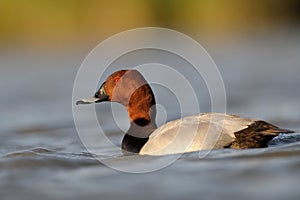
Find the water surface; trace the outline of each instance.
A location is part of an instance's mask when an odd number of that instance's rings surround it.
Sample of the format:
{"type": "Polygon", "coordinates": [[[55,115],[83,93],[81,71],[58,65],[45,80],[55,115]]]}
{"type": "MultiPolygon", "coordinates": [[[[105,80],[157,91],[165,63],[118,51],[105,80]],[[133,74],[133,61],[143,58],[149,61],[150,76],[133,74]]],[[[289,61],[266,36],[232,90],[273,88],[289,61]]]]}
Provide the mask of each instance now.
{"type": "MultiPolygon", "coordinates": [[[[0,92],[1,96],[0,103],[1,110],[0,117],[0,189],[1,199],[133,199],[149,199],[153,198],[168,199],[273,199],[293,199],[298,200],[300,195],[299,185],[300,175],[300,104],[299,80],[300,68],[300,39],[295,35],[275,35],[274,38],[252,38],[217,45],[208,43],[207,48],[221,71],[225,84],[228,102],[227,112],[263,119],[283,127],[293,129],[298,133],[287,135],[281,135],[273,140],[269,148],[244,150],[234,150],[226,149],[189,153],[183,155],[172,165],[154,172],[142,174],[129,174],[114,170],[101,163],[97,159],[118,165],[134,167],[152,162],[160,162],[161,157],[141,156],[124,156],[106,147],[98,147],[108,153],[95,155],[89,153],[79,139],[72,118],[72,88],[76,72],[85,55],[50,56],[21,55],[15,52],[5,52],[1,57],[0,92]]],[[[108,137],[116,144],[120,144],[123,135],[108,118],[104,122],[108,137]]],[[[100,118],[111,112],[109,104],[97,105],[100,118]]],[[[174,119],[178,117],[177,113],[168,112],[168,119],[174,119]]],[[[204,100],[202,109],[209,112],[209,103],[204,100]]],[[[168,102],[168,98],[161,101],[168,102]]],[[[126,120],[123,121],[125,127],[126,120]]]]}

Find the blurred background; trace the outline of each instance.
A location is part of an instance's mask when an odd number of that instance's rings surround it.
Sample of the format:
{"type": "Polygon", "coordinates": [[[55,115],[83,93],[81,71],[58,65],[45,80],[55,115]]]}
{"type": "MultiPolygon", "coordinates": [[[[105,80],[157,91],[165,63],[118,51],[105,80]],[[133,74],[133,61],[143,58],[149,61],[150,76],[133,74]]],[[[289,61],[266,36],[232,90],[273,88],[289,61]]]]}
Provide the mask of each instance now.
{"type": "Polygon", "coordinates": [[[16,0],[9,1],[1,0],[0,5],[0,42],[3,47],[13,45],[27,47],[25,48],[61,49],[78,47],[79,44],[88,44],[93,46],[105,38],[122,31],[138,27],[149,26],[160,26],[177,30],[192,36],[194,35],[204,37],[211,36],[215,39],[243,34],[271,33],[274,27],[282,26],[292,28],[299,27],[300,11],[299,0],[244,0],[242,1],[236,0],[145,0],[141,1],[137,0],[127,0],[123,1],[115,0],[108,1],[100,0],[30,0],[28,1],[16,0]]]}
{"type": "MultiPolygon", "coordinates": [[[[299,60],[300,4],[299,0],[162,0],[127,0],[123,1],[115,0],[108,1],[96,0],[31,0],[27,1],[19,0],[0,0],[0,36],[1,102],[2,112],[0,118],[4,127],[16,126],[12,122],[18,115],[18,121],[28,126],[42,119],[49,122],[49,117],[53,116],[54,120],[61,122],[62,118],[71,122],[71,92],[77,69],[88,53],[99,43],[110,36],[129,29],[147,26],[155,26],[169,28],[185,33],[198,41],[205,48],[215,61],[221,72],[224,79],[228,100],[228,112],[255,117],[263,117],[275,121],[281,121],[279,115],[269,112],[275,105],[280,114],[290,122],[298,123],[300,117],[295,108],[294,103],[298,101],[298,91],[295,91],[300,67],[299,60]],[[66,111],[57,116],[57,112],[62,110],[66,111]],[[245,105],[253,108],[245,110],[245,105]]],[[[210,111],[206,107],[202,111],[210,111]]]]}
{"type": "MultiPolygon", "coordinates": [[[[156,26],[174,29],[194,38],[206,49],[218,66],[224,80],[227,97],[227,112],[266,120],[280,126],[300,132],[300,78],[300,0],[109,0],[0,0],[0,189],[1,199],[88,199],[111,198],[132,199],[132,193],[137,198],[149,199],[153,197],[161,199],[189,199],[201,196],[201,199],[294,199],[299,200],[300,161],[300,136],[296,134],[289,137],[280,137],[271,144],[281,146],[267,149],[243,151],[232,151],[221,150],[200,161],[197,153],[184,156],[171,166],[157,172],[140,175],[125,174],[110,169],[94,160],[86,151],[77,134],[72,117],[72,91],[76,73],[87,54],[103,40],[115,34],[129,29],[148,26],[156,26]]],[[[126,157],[118,156],[103,147],[98,147],[111,153],[110,161],[130,165],[132,160],[139,162],[139,156],[126,157]]],[[[105,123],[108,128],[108,135],[114,143],[119,144],[122,136],[109,119],[105,123]]],[[[203,92],[204,99],[201,103],[201,111],[210,111],[209,95],[203,92]]],[[[110,112],[110,106],[98,106],[100,113],[110,112]]],[[[170,119],[181,117],[169,110],[170,119]]],[[[143,157],[142,164],[146,164],[151,157],[143,157]]],[[[166,97],[165,104],[171,104],[166,97]]]]}

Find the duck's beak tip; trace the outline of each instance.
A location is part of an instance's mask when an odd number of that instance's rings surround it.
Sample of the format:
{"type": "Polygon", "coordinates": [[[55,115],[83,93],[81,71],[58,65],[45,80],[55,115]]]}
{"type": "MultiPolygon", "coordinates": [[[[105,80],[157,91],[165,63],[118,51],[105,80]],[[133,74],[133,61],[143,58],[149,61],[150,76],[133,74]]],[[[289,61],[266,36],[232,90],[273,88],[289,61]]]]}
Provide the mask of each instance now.
{"type": "Polygon", "coordinates": [[[84,101],[80,100],[78,100],[78,102],[77,100],[75,104],[77,105],[84,104],[84,101]]]}
{"type": "Polygon", "coordinates": [[[93,97],[91,98],[83,99],[76,101],[76,105],[85,104],[90,104],[95,103],[100,99],[98,98],[93,97]]]}

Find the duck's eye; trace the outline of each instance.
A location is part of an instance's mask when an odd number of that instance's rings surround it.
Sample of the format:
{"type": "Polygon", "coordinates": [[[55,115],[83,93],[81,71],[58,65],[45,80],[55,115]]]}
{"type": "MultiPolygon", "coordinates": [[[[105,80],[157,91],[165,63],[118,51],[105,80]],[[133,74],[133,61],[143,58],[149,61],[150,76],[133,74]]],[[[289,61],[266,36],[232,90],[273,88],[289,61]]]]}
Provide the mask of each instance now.
{"type": "Polygon", "coordinates": [[[115,83],[119,82],[120,78],[121,77],[116,77],[114,80],[115,83]]]}

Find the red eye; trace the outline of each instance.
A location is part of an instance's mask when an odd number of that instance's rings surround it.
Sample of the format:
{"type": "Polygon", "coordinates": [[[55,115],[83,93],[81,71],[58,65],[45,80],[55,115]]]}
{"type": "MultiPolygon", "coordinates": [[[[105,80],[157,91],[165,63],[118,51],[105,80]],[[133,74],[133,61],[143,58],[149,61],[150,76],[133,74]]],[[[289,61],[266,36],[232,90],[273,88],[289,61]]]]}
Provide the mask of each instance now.
{"type": "Polygon", "coordinates": [[[119,82],[120,78],[121,77],[116,77],[114,81],[115,83],[119,82]]]}

